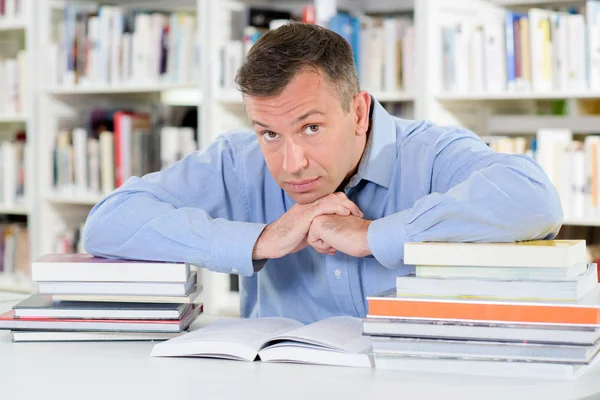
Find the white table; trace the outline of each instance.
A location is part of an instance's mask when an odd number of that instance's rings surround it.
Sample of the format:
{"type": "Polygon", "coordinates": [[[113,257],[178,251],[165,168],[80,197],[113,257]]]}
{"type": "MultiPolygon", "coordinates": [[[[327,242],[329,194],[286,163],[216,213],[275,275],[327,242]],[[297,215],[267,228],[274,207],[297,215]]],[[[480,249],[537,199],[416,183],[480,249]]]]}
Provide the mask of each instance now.
{"type": "MultiPolygon", "coordinates": [[[[305,400],[328,399],[436,399],[440,400],[453,399],[580,399],[600,393],[600,368],[593,369],[576,381],[551,382],[414,373],[368,369],[312,366],[307,365],[254,363],[193,358],[149,358],[152,342],[12,343],[8,332],[0,331],[0,400],[21,399],[49,400],[60,399],[137,399],[167,400],[202,399],[300,399],[305,400]]],[[[15,302],[14,295],[9,302],[0,297],[0,312],[8,310],[15,302]]],[[[197,321],[198,326],[207,322],[205,317],[197,321]]]]}

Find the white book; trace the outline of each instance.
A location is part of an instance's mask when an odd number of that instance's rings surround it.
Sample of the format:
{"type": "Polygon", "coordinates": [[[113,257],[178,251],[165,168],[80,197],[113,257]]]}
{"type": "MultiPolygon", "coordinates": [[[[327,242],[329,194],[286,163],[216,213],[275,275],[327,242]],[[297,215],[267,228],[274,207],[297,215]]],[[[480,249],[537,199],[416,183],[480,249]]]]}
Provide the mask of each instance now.
{"type": "Polygon", "coordinates": [[[454,43],[453,66],[456,82],[456,91],[459,93],[467,93],[469,90],[469,68],[465,67],[465,60],[469,60],[469,55],[470,39],[475,27],[469,21],[461,21],[456,24],[454,34],[454,43]]]}
{"type": "Polygon", "coordinates": [[[18,112],[23,113],[29,112],[28,108],[28,82],[27,84],[28,78],[27,72],[28,68],[28,59],[27,52],[24,51],[20,51],[17,56],[18,74],[18,99],[17,108],[18,112]]]}
{"type": "Polygon", "coordinates": [[[586,136],[584,141],[585,163],[586,196],[585,213],[586,216],[597,216],[600,212],[600,205],[598,199],[598,178],[597,174],[598,170],[598,151],[600,148],[600,137],[593,135],[586,136]]]}
{"type": "Polygon", "coordinates": [[[115,175],[114,152],[114,136],[112,132],[108,131],[104,131],[99,135],[100,155],[100,169],[101,191],[104,195],[107,195],[115,189],[115,175]]]}
{"type": "Polygon", "coordinates": [[[590,362],[600,349],[600,343],[589,345],[528,343],[523,341],[514,343],[500,341],[480,340],[434,339],[425,338],[372,337],[372,345],[374,354],[391,354],[402,356],[461,357],[484,360],[496,360],[515,361],[576,363],[585,364],[590,362]]]}
{"type": "Polygon", "coordinates": [[[564,155],[565,148],[573,139],[573,135],[571,131],[566,129],[540,129],[536,134],[537,145],[536,160],[544,170],[561,195],[561,199],[565,198],[565,192],[570,191],[570,187],[565,184],[560,182],[564,180],[563,178],[566,168],[561,167],[558,158],[564,155]]]}
{"type": "Polygon", "coordinates": [[[132,44],[132,35],[129,33],[124,33],[121,39],[122,56],[121,54],[121,65],[122,81],[126,83],[130,82],[132,78],[131,74],[132,44]]]}
{"type": "Polygon", "coordinates": [[[203,285],[198,285],[184,296],[174,296],[142,295],[120,295],[98,294],[55,294],[51,296],[54,301],[86,302],[119,303],[152,303],[157,304],[161,303],[174,304],[187,304],[196,303],[203,290],[203,285]]]}
{"type": "Polygon", "coordinates": [[[551,11],[534,8],[529,10],[528,14],[529,20],[529,27],[532,87],[535,92],[548,91],[552,89],[551,49],[546,35],[550,33],[550,23],[554,18],[554,13],[551,11]]]}
{"type": "Polygon", "coordinates": [[[486,279],[515,280],[521,280],[525,281],[530,280],[560,281],[574,279],[585,272],[587,268],[587,262],[581,262],[572,266],[547,268],[541,267],[487,267],[465,266],[439,266],[417,265],[415,269],[415,276],[422,278],[463,278],[486,279]]]}
{"type": "Polygon", "coordinates": [[[5,112],[11,114],[16,114],[19,110],[19,71],[18,64],[16,59],[6,59],[5,62],[6,84],[6,89],[7,91],[5,95],[6,102],[5,105],[5,112]]]}
{"type": "Polygon", "coordinates": [[[84,78],[82,83],[97,83],[100,78],[100,66],[101,54],[100,43],[101,39],[100,32],[100,22],[99,17],[93,16],[88,19],[87,38],[89,47],[88,52],[88,58],[85,69],[84,78]]]}
{"type": "Polygon", "coordinates": [[[135,18],[135,32],[133,33],[132,46],[132,78],[135,83],[139,84],[148,82],[150,78],[148,73],[150,60],[150,44],[149,40],[150,28],[150,16],[146,14],[138,14],[135,18]]]}
{"type": "Polygon", "coordinates": [[[575,301],[583,297],[598,284],[597,265],[590,263],[585,273],[570,280],[558,281],[536,280],[511,280],[507,279],[499,280],[472,278],[468,277],[460,278],[436,278],[432,277],[424,278],[412,275],[400,276],[396,278],[396,289],[399,296],[418,296],[464,298],[513,299],[521,300],[526,299],[575,301]]]}
{"type": "Polygon", "coordinates": [[[369,41],[364,44],[371,47],[370,54],[370,58],[368,61],[371,65],[368,71],[366,86],[369,90],[375,91],[379,91],[383,90],[384,51],[386,38],[383,26],[381,20],[375,18],[374,23],[370,28],[368,39],[369,41]]]}
{"type": "Polygon", "coordinates": [[[180,158],[183,158],[197,150],[197,145],[194,139],[194,130],[189,127],[178,127],[179,143],[179,152],[180,158]]]}
{"type": "Polygon", "coordinates": [[[88,164],[87,131],[82,128],[75,128],[72,133],[74,154],[74,174],[75,190],[80,193],[87,193],[88,185],[88,164]]]}
{"type": "Polygon", "coordinates": [[[3,168],[2,173],[3,198],[1,203],[10,205],[15,204],[16,200],[17,176],[17,165],[16,148],[14,143],[9,141],[3,141],[0,148],[2,152],[2,164],[3,168]]]}
{"type": "Polygon", "coordinates": [[[150,68],[149,72],[151,77],[154,81],[158,81],[160,78],[160,70],[162,46],[162,36],[164,27],[166,23],[165,16],[159,13],[153,13],[151,16],[151,28],[152,36],[148,39],[151,40],[150,68]]]}
{"type": "Polygon", "coordinates": [[[600,2],[589,0],[586,3],[586,14],[587,30],[588,46],[587,50],[588,58],[589,86],[590,90],[600,90],[600,2]]]}
{"type": "Polygon", "coordinates": [[[177,155],[179,150],[179,131],[177,127],[163,126],[161,129],[161,134],[160,141],[161,139],[160,149],[161,169],[165,169],[169,167],[175,163],[178,159],[177,155]]]}
{"type": "Polygon", "coordinates": [[[15,0],[5,0],[4,2],[5,6],[4,11],[4,18],[8,20],[16,19],[17,15],[16,14],[15,0]]]}
{"type": "Polygon", "coordinates": [[[588,201],[586,173],[585,162],[585,153],[579,142],[574,142],[575,146],[572,148],[571,159],[573,168],[572,171],[573,175],[571,180],[572,196],[572,202],[571,207],[572,213],[572,217],[577,218],[583,218],[586,214],[586,205],[588,201]]]}
{"type": "Polygon", "coordinates": [[[485,69],[485,89],[489,92],[502,92],[507,90],[506,83],[506,55],[504,37],[504,23],[502,19],[499,21],[489,21],[484,27],[485,69]]]}
{"type": "Polygon", "coordinates": [[[415,29],[413,25],[406,27],[402,41],[402,88],[405,92],[410,93],[414,92],[415,78],[415,67],[416,47],[415,29]]]}
{"type": "Polygon", "coordinates": [[[470,50],[470,90],[473,92],[480,93],[484,91],[485,74],[484,59],[484,37],[483,26],[476,26],[471,35],[470,50]]]}
{"type": "Polygon", "coordinates": [[[474,321],[460,321],[429,319],[399,319],[373,318],[368,316],[363,322],[363,334],[371,336],[433,338],[482,340],[482,338],[493,341],[543,343],[565,343],[585,345],[592,345],[600,339],[600,327],[594,326],[558,325],[527,324],[521,323],[501,323],[474,321]]]}
{"type": "Polygon", "coordinates": [[[55,301],[49,296],[34,294],[25,299],[13,306],[15,317],[42,318],[61,318],[106,319],[178,319],[182,317],[189,308],[191,304],[179,303],[170,304],[166,303],[133,303],[101,302],[75,302],[55,301]]]}
{"type": "Polygon", "coordinates": [[[100,193],[100,149],[99,140],[95,138],[89,138],[87,142],[88,160],[88,178],[87,180],[89,191],[93,193],[100,193]]]}
{"type": "Polygon", "coordinates": [[[585,240],[537,240],[531,241],[508,243],[472,243],[416,242],[404,243],[404,263],[415,265],[444,265],[455,266],[460,265],[486,267],[562,267],[574,265],[587,259],[586,246],[585,240]]]}
{"type": "Polygon", "coordinates": [[[587,50],[586,45],[585,24],[584,17],[578,14],[571,14],[566,16],[568,28],[568,61],[567,65],[568,71],[568,88],[571,90],[582,90],[586,89],[586,54],[587,50]]]}
{"type": "Polygon", "coordinates": [[[206,327],[156,345],[152,349],[151,356],[156,357],[184,356],[220,358],[244,361],[252,361],[259,359],[264,362],[291,362],[313,364],[361,367],[372,368],[372,362],[368,353],[370,349],[370,339],[362,335],[362,324],[360,319],[351,317],[332,317],[307,325],[288,318],[271,317],[269,318],[243,319],[222,319],[206,327]]]}
{"type": "Polygon", "coordinates": [[[84,342],[107,341],[155,341],[171,339],[180,335],[180,332],[97,332],[75,331],[11,331],[13,342],[84,342]]]}
{"type": "Polygon", "coordinates": [[[6,65],[5,60],[0,56],[0,113],[5,114],[7,111],[7,106],[8,96],[7,98],[8,90],[7,84],[6,65]]]}
{"type": "Polygon", "coordinates": [[[190,292],[197,283],[197,272],[193,271],[186,282],[144,282],[134,281],[126,282],[122,281],[116,282],[95,282],[83,281],[79,282],[69,281],[65,282],[53,281],[37,281],[39,294],[70,294],[113,295],[144,295],[148,296],[152,295],[163,296],[183,296],[190,292]]]}
{"type": "Polygon", "coordinates": [[[175,262],[141,261],[100,258],[85,254],[49,254],[43,256],[32,263],[32,280],[37,281],[56,281],[63,282],[67,281],[108,282],[186,282],[190,276],[191,270],[191,264],[175,262]]]}
{"type": "Polygon", "coordinates": [[[412,372],[464,374],[474,376],[488,376],[522,378],[557,379],[569,380],[575,379],[587,370],[588,364],[550,363],[517,361],[510,362],[502,361],[476,360],[465,358],[417,357],[405,357],[383,354],[375,354],[374,359],[376,368],[412,372]]]}
{"type": "Polygon", "coordinates": [[[124,30],[123,9],[119,7],[110,7],[110,17],[111,23],[110,28],[110,80],[111,84],[117,84],[123,81],[122,80],[121,59],[123,55],[122,52],[121,41],[124,30]]]}
{"type": "Polygon", "coordinates": [[[398,29],[397,27],[398,23],[397,19],[393,18],[384,18],[383,27],[385,39],[384,44],[385,48],[384,55],[384,66],[383,87],[384,91],[391,92],[398,90],[398,73],[400,66],[398,62],[399,44],[399,38],[397,33],[398,29]]]}

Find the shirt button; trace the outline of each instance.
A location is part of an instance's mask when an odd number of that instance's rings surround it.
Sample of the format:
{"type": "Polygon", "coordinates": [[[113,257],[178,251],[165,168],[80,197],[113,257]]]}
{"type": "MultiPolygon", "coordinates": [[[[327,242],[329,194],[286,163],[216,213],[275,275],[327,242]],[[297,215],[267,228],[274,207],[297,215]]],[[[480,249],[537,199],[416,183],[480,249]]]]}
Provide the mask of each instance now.
{"type": "Polygon", "coordinates": [[[238,270],[236,268],[232,268],[231,271],[232,274],[238,274],[238,270]]]}
{"type": "Polygon", "coordinates": [[[337,276],[335,277],[339,279],[341,275],[341,271],[338,269],[337,268],[334,272],[334,275],[337,276]]]}

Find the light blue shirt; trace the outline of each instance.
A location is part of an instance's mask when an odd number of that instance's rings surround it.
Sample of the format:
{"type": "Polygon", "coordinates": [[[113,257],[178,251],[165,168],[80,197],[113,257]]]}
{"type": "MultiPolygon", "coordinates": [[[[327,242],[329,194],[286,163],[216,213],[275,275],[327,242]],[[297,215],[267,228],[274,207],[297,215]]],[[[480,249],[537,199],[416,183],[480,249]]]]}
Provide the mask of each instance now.
{"type": "Polygon", "coordinates": [[[365,297],[395,287],[396,276],[412,272],[415,266],[403,265],[403,243],[411,241],[511,241],[555,237],[564,217],[557,192],[537,163],[528,156],[495,153],[473,133],[457,127],[440,127],[426,121],[403,120],[390,116],[379,103],[374,102],[370,133],[365,151],[357,172],[345,189],[345,193],[364,212],[364,218],[373,221],[368,230],[368,240],[373,256],[358,259],[339,252],[333,256],[320,254],[310,247],[278,259],[268,260],[264,265],[251,259],[255,242],[266,225],[276,220],[294,205],[294,201],[279,187],[268,171],[255,134],[249,131],[222,135],[204,151],[194,153],[167,169],[141,177],[133,177],[93,208],[86,223],[83,240],[85,251],[99,256],[189,262],[215,271],[240,274],[241,316],[247,317],[286,316],[307,323],[334,315],[366,316],[367,310],[365,297]]]}

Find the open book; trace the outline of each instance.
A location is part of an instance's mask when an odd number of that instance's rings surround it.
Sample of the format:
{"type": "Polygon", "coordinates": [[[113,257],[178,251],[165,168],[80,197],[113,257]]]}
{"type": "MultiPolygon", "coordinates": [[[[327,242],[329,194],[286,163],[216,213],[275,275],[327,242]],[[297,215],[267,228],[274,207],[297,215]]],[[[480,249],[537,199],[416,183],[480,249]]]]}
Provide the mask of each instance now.
{"type": "Polygon", "coordinates": [[[275,317],[252,319],[229,319],[219,320],[208,326],[155,345],[150,356],[191,356],[253,361],[259,359],[265,362],[286,362],[359,367],[373,367],[371,352],[370,338],[362,335],[362,320],[351,317],[332,317],[307,325],[291,319],[275,317]]]}

